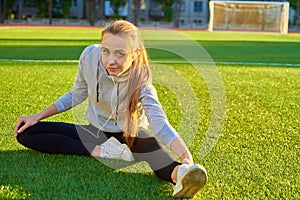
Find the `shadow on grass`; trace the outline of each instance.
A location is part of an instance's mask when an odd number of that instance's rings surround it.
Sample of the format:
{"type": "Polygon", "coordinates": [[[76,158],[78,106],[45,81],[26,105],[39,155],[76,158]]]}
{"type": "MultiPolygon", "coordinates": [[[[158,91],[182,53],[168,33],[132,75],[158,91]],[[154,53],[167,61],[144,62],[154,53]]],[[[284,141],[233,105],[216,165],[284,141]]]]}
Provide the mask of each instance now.
{"type": "Polygon", "coordinates": [[[161,181],[152,173],[136,173],[124,172],[110,168],[95,159],[89,157],[79,156],[54,155],[44,154],[29,150],[21,150],[19,151],[4,151],[0,152],[0,157],[1,161],[0,168],[0,199],[79,199],[172,199],[171,196],[173,187],[172,184],[161,181]]]}
{"type": "MultiPolygon", "coordinates": [[[[254,41],[230,41],[198,40],[197,42],[207,51],[214,61],[221,62],[255,62],[288,63],[300,63],[300,58],[297,53],[300,51],[300,42],[276,42],[254,41]]],[[[49,60],[53,59],[62,60],[77,60],[83,49],[89,45],[100,43],[96,40],[70,40],[48,39],[38,39],[34,40],[30,39],[0,39],[0,58],[10,59],[49,60]],[[4,44],[7,42],[14,42],[11,44],[4,44]]],[[[154,40],[147,40],[146,43],[151,47],[156,47],[153,49],[148,49],[150,58],[153,60],[159,60],[161,59],[166,60],[181,59],[176,53],[178,48],[189,49],[189,44],[185,46],[187,41],[183,41],[179,40],[175,42],[172,40],[168,41],[154,40]],[[172,47],[175,43],[178,46],[174,47],[174,52],[166,52],[159,49],[162,46],[172,47]]]]}
{"type": "Polygon", "coordinates": [[[72,59],[76,60],[79,58],[80,54],[86,46],[45,46],[41,45],[37,46],[31,46],[27,45],[29,46],[0,46],[0,58],[11,59],[18,59],[47,60],[72,60],[72,59]]]}

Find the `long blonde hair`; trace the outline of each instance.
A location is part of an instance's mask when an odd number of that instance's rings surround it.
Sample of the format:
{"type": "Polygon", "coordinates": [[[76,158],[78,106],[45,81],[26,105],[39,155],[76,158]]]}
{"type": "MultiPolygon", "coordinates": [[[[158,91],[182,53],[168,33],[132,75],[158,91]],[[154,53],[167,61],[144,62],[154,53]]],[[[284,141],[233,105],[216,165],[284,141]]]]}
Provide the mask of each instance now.
{"type": "Polygon", "coordinates": [[[124,130],[123,136],[124,136],[128,146],[131,148],[138,131],[139,104],[140,90],[144,88],[151,80],[151,74],[149,66],[148,55],[141,37],[141,33],[136,26],[129,22],[124,20],[116,20],[118,21],[113,21],[106,25],[102,32],[102,38],[105,33],[110,33],[124,37],[128,40],[130,45],[133,50],[137,50],[139,52],[133,62],[130,71],[128,81],[129,82],[127,90],[128,97],[128,101],[126,111],[126,117],[124,130]]]}

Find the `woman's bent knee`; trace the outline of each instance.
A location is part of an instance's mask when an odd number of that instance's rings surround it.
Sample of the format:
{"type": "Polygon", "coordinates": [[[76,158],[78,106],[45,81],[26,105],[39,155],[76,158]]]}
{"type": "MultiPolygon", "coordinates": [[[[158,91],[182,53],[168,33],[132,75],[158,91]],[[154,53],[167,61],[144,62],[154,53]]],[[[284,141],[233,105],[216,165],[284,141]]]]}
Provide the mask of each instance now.
{"type": "Polygon", "coordinates": [[[19,143],[26,147],[30,146],[29,143],[30,143],[30,139],[28,138],[28,134],[24,133],[19,133],[16,138],[19,143]]]}
{"type": "Polygon", "coordinates": [[[25,130],[17,135],[16,138],[18,142],[24,146],[30,148],[31,146],[32,141],[33,143],[33,135],[34,137],[35,133],[37,133],[39,129],[39,124],[41,123],[38,123],[34,125],[30,127],[29,127],[25,130]]]}

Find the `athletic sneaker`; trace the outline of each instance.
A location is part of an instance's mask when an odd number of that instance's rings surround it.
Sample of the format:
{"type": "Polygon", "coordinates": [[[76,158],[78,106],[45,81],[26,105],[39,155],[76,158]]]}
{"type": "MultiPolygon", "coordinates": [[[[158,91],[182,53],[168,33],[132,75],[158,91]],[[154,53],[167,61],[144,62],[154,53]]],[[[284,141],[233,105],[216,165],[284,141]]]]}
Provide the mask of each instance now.
{"type": "Polygon", "coordinates": [[[105,143],[101,144],[100,151],[100,157],[103,158],[115,159],[127,161],[134,161],[134,157],[133,157],[132,153],[126,144],[122,144],[114,137],[110,137],[105,143]]]}
{"type": "Polygon", "coordinates": [[[176,184],[174,188],[173,197],[180,198],[191,198],[206,184],[207,180],[207,173],[204,167],[198,164],[190,165],[184,164],[178,167],[177,180],[176,184]]]}

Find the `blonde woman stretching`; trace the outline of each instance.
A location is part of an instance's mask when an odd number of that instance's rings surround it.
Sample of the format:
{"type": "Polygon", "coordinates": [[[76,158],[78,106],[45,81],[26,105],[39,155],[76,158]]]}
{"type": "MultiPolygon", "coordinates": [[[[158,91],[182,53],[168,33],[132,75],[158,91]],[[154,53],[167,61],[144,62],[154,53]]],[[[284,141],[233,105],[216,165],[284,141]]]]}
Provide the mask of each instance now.
{"type": "Polygon", "coordinates": [[[151,82],[151,75],[147,55],[139,30],[132,24],[123,20],[119,20],[110,23],[103,29],[101,45],[92,45],[87,47],[80,56],[78,74],[73,89],[61,97],[51,105],[37,114],[20,117],[15,126],[14,134],[19,142],[26,147],[42,152],[56,154],[71,154],[122,160],[127,161],[144,161],[148,162],[152,170],[158,177],[175,185],[172,197],[191,198],[207,183],[207,172],[201,165],[193,163],[192,155],[179,135],[170,124],[158,100],[156,91],[151,82]],[[39,122],[43,119],[65,111],[83,102],[88,98],[88,106],[86,114],[89,125],[70,124],[61,122],[39,122]],[[172,150],[179,158],[181,162],[177,162],[168,152],[164,150],[161,144],[172,150]],[[150,134],[148,130],[149,125],[154,134],[150,134]]]}

